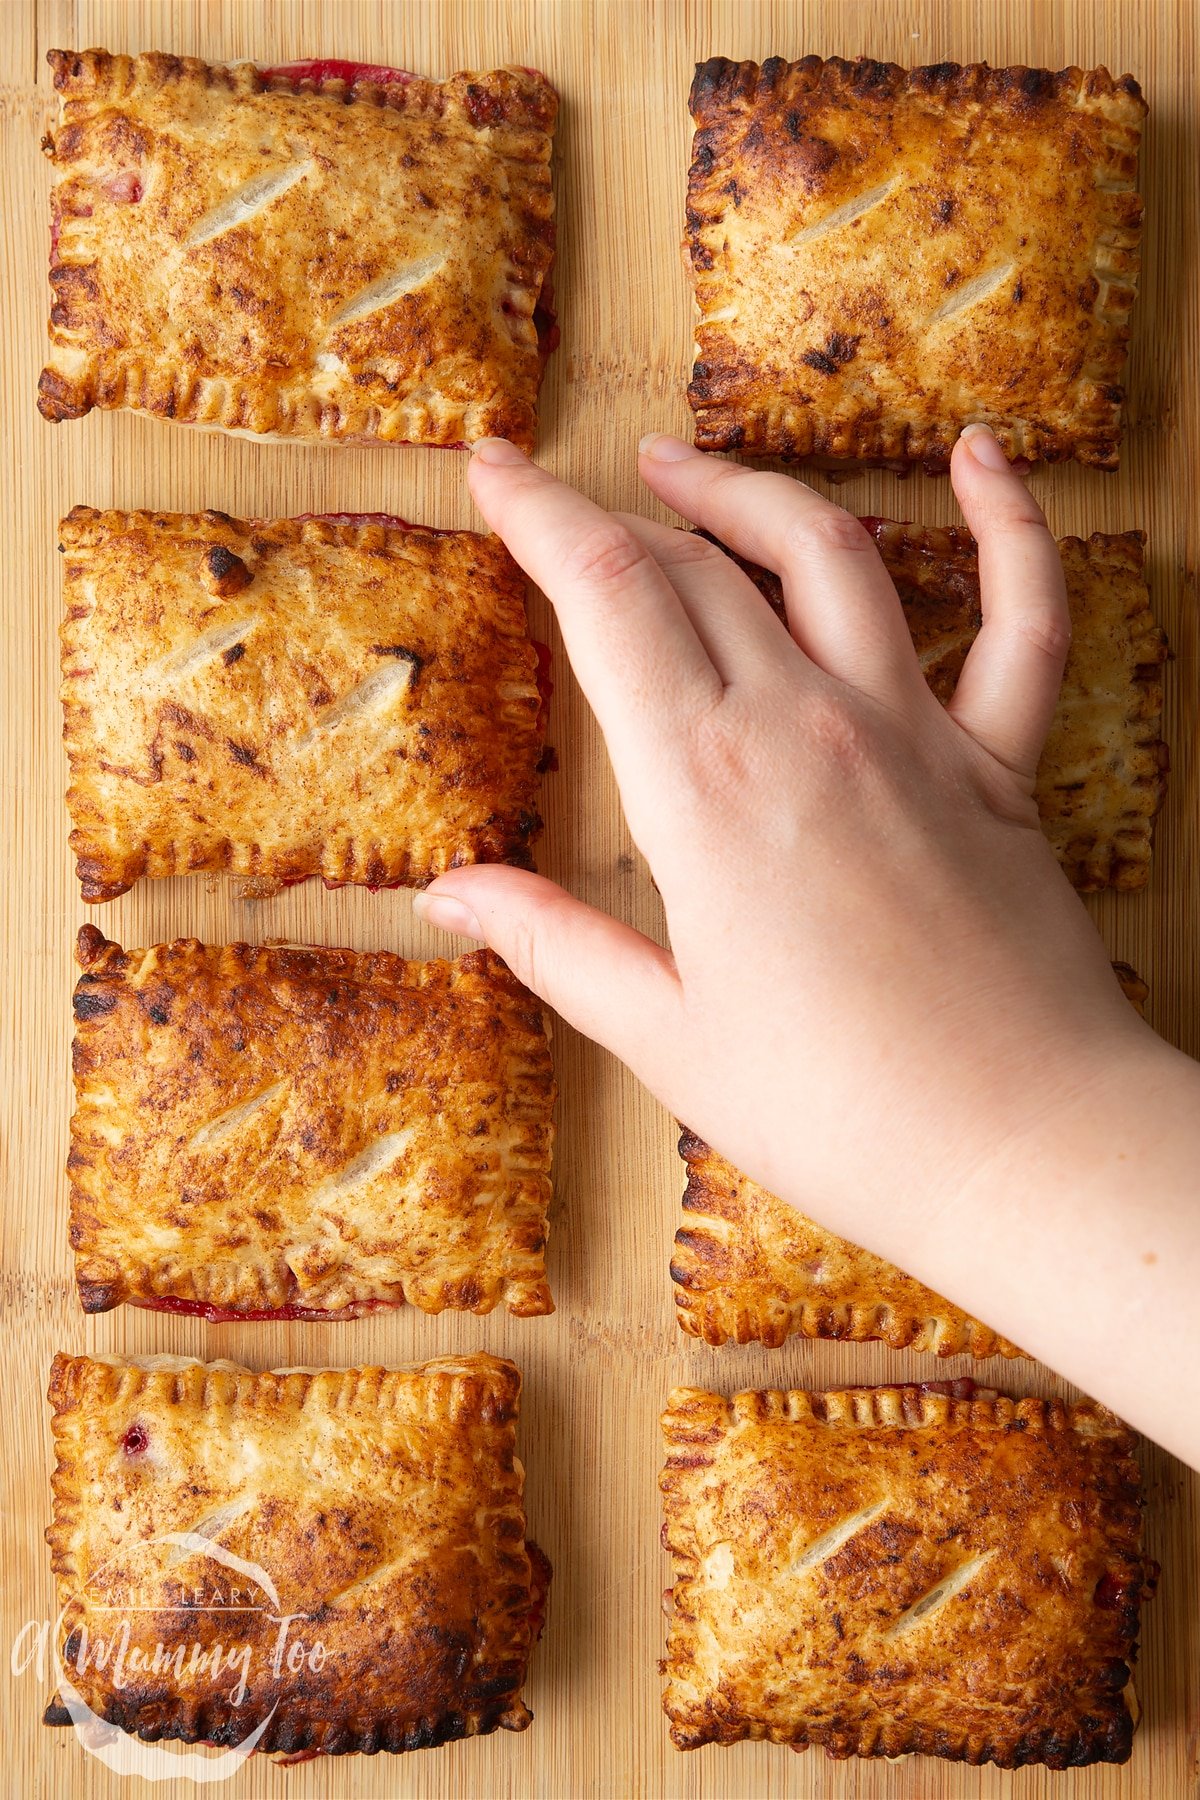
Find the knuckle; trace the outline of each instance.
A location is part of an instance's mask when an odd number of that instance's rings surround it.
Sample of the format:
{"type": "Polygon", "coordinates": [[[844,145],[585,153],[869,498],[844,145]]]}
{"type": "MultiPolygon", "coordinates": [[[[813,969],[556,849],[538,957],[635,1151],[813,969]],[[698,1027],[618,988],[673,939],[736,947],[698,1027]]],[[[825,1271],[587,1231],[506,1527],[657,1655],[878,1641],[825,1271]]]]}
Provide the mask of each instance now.
{"type": "Polygon", "coordinates": [[[1033,531],[1050,537],[1049,528],[1040,507],[1026,489],[1021,487],[1012,492],[1006,491],[976,499],[975,504],[980,514],[979,525],[994,532],[1017,532],[1033,531]]]}
{"type": "Polygon", "coordinates": [[[803,720],[804,738],[811,749],[820,752],[828,763],[850,774],[859,774],[873,762],[873,750],[870,735],[865,723],[848,699],[835,692],[815,697],[805,709],[803,720]]]}
{"type": "Polygon", "coordinates": [[[731,728],[727,707],[717,705],[707,710],[695,721],[691,748],[692,778],[697,791],[707,794],[732,792],[742,797],[754,778],[752,741],[748,733],[731,728]]]}
{"type": "Polygon", "coordinates": [[[874,541],[858,519],[840,508],[829,506],[793,519],[787,530],[785,548],[788,554],[808,560],[825,552],[856,551],[875,551],[874,541]]]}
{"type": "Polygon", "coordinates": [[[756,469],[715,456],[706,456],[703,467],[695,472],[696,491],[704,503],[715,506],[717,519],[728,521],[744,512],[752,514],[756,507],[766,507],[780,488],[794,489],[795,484],[791,477],[756,469]]]}
{"type": "Polygon", "coordinates": [[[649,553],[629,529],[612,520],[607,520],[584,531],[565,552],[562,562],[563,576],[569,580],[595,584],[617,582],[647,562],[649,553]]]}
{"type": "Polygon", "coordinates": [[[669,549],[664,554],[661,560],[670,566],[688,567],[703,566],[712,567],[727,563],[727,557],[712,541],[693,532],[676,530],[669,549]]]}
{"type": "Polygon", "coordinates": [[[1025,614],[1016,621],[1015,627],[1018,634],[1026,641],[1055,662],[1062,662],[1068,653],[1072,639],[1072,630],[1069,616],[1065,611],[1061,614],[1048,612],[1025,614]]]}
{"type": "Polygon", "coordinates": [[[753,470],[740,463],[728,460],[724,456],[709,456],[705,458],[702,467],[696,471],[709,489],[740,483],[756,482],[763,479],[762,472],[753,470]]]}

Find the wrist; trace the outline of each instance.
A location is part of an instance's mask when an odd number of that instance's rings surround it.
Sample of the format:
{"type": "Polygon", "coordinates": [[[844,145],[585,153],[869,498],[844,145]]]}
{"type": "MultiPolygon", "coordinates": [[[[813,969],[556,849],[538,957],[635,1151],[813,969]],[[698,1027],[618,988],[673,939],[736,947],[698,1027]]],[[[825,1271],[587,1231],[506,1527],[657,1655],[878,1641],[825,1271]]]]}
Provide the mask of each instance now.
{"type": "Polygon", "coordinates": [[[1172,1104],[1170,1097],[1180,1081],[1195,1090],[1196,1066],[1133,1015],[1119,1032],[1108,1031],[1085,1044],[1060,1048],[1052,1067],[1040,1055],[1022,1097],[1018,1086],[989,1130],[977,1136],[975,1154],[962,1164],[952,1200],[960,1220],[998,1209],[1011,1213],[1023,1191],[1036,1194],[1040,1206],[1057,1194],[1072,1203],[1084,1197],[1090,1183],[1109,1181],[1124,1168],[1131,1178],[1157,1136],[1160,1115],[1172,1104]]]}

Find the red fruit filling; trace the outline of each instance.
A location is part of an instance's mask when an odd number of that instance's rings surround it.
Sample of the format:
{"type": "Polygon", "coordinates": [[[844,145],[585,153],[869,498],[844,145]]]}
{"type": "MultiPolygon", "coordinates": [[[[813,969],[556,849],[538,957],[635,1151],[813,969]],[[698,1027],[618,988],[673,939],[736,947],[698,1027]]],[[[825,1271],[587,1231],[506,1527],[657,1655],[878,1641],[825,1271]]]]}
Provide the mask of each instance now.
{"type": "Polygon", "coordinates": [[[356,526],[378,524],[385,528],[406,531],[419,530],[435,535],[455,535],[451,529],[415,524],[399,516],[385,513],[351,512],[308,513],[296,516],[297,522],[315,521],[356,526]]]}
{"type": "Polygon", "coordinates": [[[540,703],[537,724],[538,733],[544,733],[548,721],[549,707],[554,689],[552,674],[552,653],[548,645],[538,640],[533,640],[535,650],[537,654],[537,665],[535,677],[540,703]]]}
{"type": "Polygon", "coordinates": [[[531,1645],[539,1640],[544,1628],[549,1589],[553,1574],[553,1568],[548,1558],[538,1545],[529,1541],[526,1546],[530,1561],[530,1603],[529,1614],[531,1629],[531,1645]]]}
{"type": "Polygon", "coordinates": [[[554,290],[549,272],[544,281],[534,308],[533,321],[537,336],[542,376],[549,357],[557,349],[561,337],[554,306],[554,290]]]}
{"type": "Polygon", "coordinates": [[[399,1303],[380,1301],[361,1302],[341,1309],[323,1309],[290,1304],[275,1308],[228,1308],[173,1296],[138,1299],[133,1303],[145,1309],[201,1318],[209,1324],[245,1322],[288,1321],[320,1322],[356,1318],[365,1313],[399,1303]]]}
{"type": "Polygon", "coordinates": [[[117,174],[102,183],[102,190],[110,200],[118,204],[131,204],[139,202],[143,196],[143,187],[140,177],[136,172],[127,170],[117,174]]]}
{"type": "Polygon", "coordinates": [[[1117,1575],[1110,1571],[1104,1574],[1098,1582],[1092,1599],[1096,1606],[1108,1610],[1114,1610],[1122,1606],[1136,1602],[1139,1596],[1139,1591],[1136,1582],[1132,1587],[1123,1583],[1117,1575]]]}
{"type": "Polygon", "coordinates": [[[865,1391],[914,1389],[919,1392],[942,1394],[957,1400],[970,1400],[975,1399],[990,1400],[998,1397],[998,1390],[978,1385],[972,1377],[962,1377],[951,1380],[935,1380],[907,1383],[851,1384],[847,1391],[865,1391]]]}
{"type": "Polygon", "coordinates": [[[264,68],[260,72],[265,82],[282,77],[297,87],[308,80],[318,85],[334,81],[347,83],[364,82],[379,86],[404,85],[415,78],[411,72],[382,65],[377,65],[340,59],[304,59],[291,63],[264,68]]]}

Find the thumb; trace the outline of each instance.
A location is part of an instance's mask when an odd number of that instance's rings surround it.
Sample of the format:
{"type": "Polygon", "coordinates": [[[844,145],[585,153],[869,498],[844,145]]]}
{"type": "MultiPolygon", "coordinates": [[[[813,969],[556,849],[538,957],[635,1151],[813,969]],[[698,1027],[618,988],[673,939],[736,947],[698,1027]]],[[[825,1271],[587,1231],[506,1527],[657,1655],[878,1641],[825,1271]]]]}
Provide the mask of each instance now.
{"type": "Polygon", "coordinates": [[[517,977],[570,1024],[614,1053],[653,1088],[664,1055],[679,1041],[681,989],[673,957],[645,935],[578,900],[542,876],[502,865],[473,865],[442,875],[426,890],[414,894],[414,911],[425,923],[484,942],[499,955],[517,977]]]}

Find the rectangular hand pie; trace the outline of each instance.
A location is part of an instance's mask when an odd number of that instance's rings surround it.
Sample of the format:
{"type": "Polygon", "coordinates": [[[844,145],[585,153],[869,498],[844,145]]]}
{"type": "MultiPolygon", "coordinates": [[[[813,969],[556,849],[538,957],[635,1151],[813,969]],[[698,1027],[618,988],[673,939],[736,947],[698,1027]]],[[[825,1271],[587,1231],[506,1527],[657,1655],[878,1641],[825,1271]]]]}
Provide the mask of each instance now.
{"type": "Polygon", "coordinates": [[[764,1738],[796,1748],[821,1745],[831,1757],[927,1754],[965,1763],[1063,1768],[1128,1759],[1134,1726],[1130,1668],[1136,1654],[1140,1602],[1152,1592],[1157,1569],[1142,1555],[1138,1469],[1128,1429],[1093,1403],[1001,1398],[968,1382],[946,1386],[742,1393],[730,1399],[690,1388],[672,1392],[665,1415],[664,1538],[673,1573],[664,1704],[679,1749],[764,1738]]]}
{"type": "Polygon", "coordinates": [[[241,522],[214,511],[195,515],[106,512],[76,507],[62,524],[66,612],[62,633],[64,732],[70,767],[71,841],[85,900],[111,900],[142,878],[224,871],[248,879],[253,894],[320,874],[329,884],[422,885],[447,868],[485,860],[530,864],[544,723],[538,652],[527,633],[524,578],[498,539],[464,531],[439,532],[374,515],[241,522]]]}
{"type": "Polygon", "coordinates": [[[759,456],[910,465],[941,473],[963,424],[986,421],[1011,458],[1117,466],[1129,321],[1139,274],[1141,202],[1135,190],[1144,101],[1134,79],[1071,67],[1060,71],[945,64],[908,71],[891,64],[812,57],[741,64],[718,57],[698,66],[689,99],[696,130],[688,189],[687,230],[698,315],[691,398],[698,446],[759,456]]]}
{"type": "Polygon", "coordinates": [[[507,1309],[522,1317],[553,1311],[544,1265],[552,1138],[553,1072],[541,1006],[490,951],[474,951],[455,961],[410,962],[392,954],[296,947],[204,946],[191,939],[128,953],[87,925],[80,932],[73,1057],[77,1109],[70,1124],[71,1238],[84,1310],[99,1313],[123,1302],[219,1318],[348,1316],[407,1301],[426,1311],[507,1309]]]}
{"type": "MultiPolygon", "coordinates": [[[[1165,796],[1169,757],[1161,736],[1163,701],[1162,665],[1168,657],[1167,639],[1151,613],[1145,574],[1144,533],[1130,532],[1058,539],[1074,630],[1059,702],[1039,767],[1036,794],[1043,829],[1072,883],[1081,891],[1142,888],[1149,879],[1153,823],[1165,796]]],[[[924,674],[939,701],[948,702],[981,622],[977,552],[973,538],[962,528],[934,528],[867,518],[887,570],[896,585],[924,674]]],[[[784,612],[780,583],[776,575],[737,559],[778,612],[784,612]]]]}
{"type": "Polygon", "coordinates": [[[555,338],[548,285],[555,241],[549,161],[558,99],[541,74],[516,68],[435,81],[377,66],[319,60],[273,69],[216,65],[159,53],[136,56],[50,51],[61,115],[44,147],[52,158],[50,355],[39,385],[39,410],[51,421],[79,418],[93,407],[136,409],[165,419],[299,441],[416,443],[452,446],[495,434],[532,447],[542,366],[555,338]]]}
{"type": "MultiPolygon", "coordinates": [[[[746,1177],[693,1133],[685,1130],[678,1143],[689,1176],[682,1204],[688,1216],[676,1234],[670,1272],[675,1286],[676,1317],[682,1330],[714,1346],[755,1341],[774,1348],[796,1333],[806,1338],[885,1342],[890,1348],[979,1357],[1023,1354],[1012,1342],[882,1258],[847,1241],[746,1177]]],[[[1127,964],[1114,968],[1128,999],[1141,1012],[1148,992],[1145,985],[1127,964]]]]}
{"type": "Polygon", "coordinates": [[[225,1362],[208,1365],[163,1356],[142,1362],[58,1355],[49,1386],[56,1454],[50,1545],[61,1616],[57,1639],[60,1687],[45,1722],[86,1724],[89,1714],[153,1744],[161,1739],[254,1749],[286,1759],[424,1748],[531,1722],[520,1692],[541,1621],[551,1569],[539,1550],[526,1542],[522,1469],[513,1452],[521,1377],[513,1364],[484,1355],[440,1359],[417,1367],[253,1373],[225,1362]]]}

